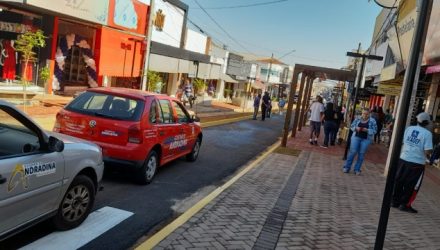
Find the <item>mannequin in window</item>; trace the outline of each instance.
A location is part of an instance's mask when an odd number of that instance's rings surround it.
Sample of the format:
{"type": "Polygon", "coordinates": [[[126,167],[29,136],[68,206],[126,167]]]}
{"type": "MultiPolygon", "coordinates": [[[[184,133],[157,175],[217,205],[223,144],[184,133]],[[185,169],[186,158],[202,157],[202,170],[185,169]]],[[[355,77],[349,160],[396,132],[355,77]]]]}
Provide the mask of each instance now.
{"type": "Polygon", "coordinates": [[[5,51],[6,56],[4,61],[2,78],[6,79],[8,83],[13,81],[14,79],[15,81],[16,71],[16,54],[15,50],[13,46],[14,45],[14,41],[4,40],[3,43],[3,47],[5,51]]]}

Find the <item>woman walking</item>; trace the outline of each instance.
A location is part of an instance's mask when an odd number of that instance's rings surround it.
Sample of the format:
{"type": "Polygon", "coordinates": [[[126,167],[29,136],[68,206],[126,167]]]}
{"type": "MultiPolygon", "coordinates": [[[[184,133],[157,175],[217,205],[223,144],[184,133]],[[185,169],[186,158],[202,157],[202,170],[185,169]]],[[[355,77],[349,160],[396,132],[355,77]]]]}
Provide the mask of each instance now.
{"type": "Polygon", "coordinates": [[[351,125],[351,130],[354,132],[351,138],[351,142],[349,154],[343,168],[343,173],[349,173],[355,156],[357,155],[357,161],[354,167],[354,171],[356,175],[359,175],[361,171],[361,167],[364,159],[364,156],[373,138],[377,131],[377,127],[375,119],[370,118],[370,114],[368,109],[363,109],[362,114],[360,118],[356,118],[351,125]]]}
{"type": "Polygon", "coordinates": [[[331,145],[335,145],[335,140],[334,142],[335,137],[334,135],[336,131],[337,125],[336,127],[337,116],[335,111],[333,107],[333,103],[328,102],[326,105],[323,118],[324,122],[324,133],[325,135],[324,140],[324,144],[320,147],[327,148],[330,140],[331,145]]]}

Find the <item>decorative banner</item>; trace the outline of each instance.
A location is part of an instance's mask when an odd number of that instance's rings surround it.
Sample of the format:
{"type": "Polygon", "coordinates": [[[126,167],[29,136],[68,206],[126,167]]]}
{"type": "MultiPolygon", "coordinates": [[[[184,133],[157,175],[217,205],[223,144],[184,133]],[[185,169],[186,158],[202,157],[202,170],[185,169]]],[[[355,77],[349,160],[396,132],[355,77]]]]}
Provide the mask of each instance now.
{"type": "Polygon", "coordinates": [[[83,59],[86,65],[86,68],[89,87],[98,87],[97,80],[96,66],[95,61],[93,57],[93,53],[90,46],[85,39],[78,35],[73,34],[69,34],[60,39],[55,57],[56,63],[54,73],[53,86],[53,90],[64,90],[64,85],[62,81],[65,62],[69,50],[75,45],[83,49],[83,59]]]}
{"type": "Polygon", "coordinates": [[[109,0],[27,0],[25,4],[31,5],[53,11],[59,13],[75,17],[84,20],[105,25],[107,24],[108,15],[109,11],[109,0]]]}
{"type": "Polygon", "coordinates": [[[25,32],[34,30],[34,27],[30,25],[21,24],[17,23],[13,23],[0,21],[0,31],[12,32],[17,33],[25,33],[25,32]]]}

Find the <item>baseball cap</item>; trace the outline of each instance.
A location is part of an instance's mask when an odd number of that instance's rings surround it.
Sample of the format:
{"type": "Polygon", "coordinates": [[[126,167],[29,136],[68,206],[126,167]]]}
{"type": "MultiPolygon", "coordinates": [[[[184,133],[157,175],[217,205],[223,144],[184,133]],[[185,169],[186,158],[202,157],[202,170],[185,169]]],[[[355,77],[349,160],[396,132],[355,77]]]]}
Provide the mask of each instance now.
{"type": "Polygon", "coordinates": [[[417,122],[422,123],[424,121],[430,121],[430,115],[428,113],[424,112],[420,113],[417,116],[417,122]]]}

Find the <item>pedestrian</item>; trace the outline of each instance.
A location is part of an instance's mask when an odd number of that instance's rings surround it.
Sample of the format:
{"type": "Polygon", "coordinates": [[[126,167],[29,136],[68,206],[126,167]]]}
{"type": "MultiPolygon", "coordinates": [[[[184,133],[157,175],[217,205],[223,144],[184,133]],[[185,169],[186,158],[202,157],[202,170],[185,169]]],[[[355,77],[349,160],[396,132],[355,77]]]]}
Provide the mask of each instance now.
{"type": "Polygon", "coordinates": [[[279,114],[282,115],[284,110],[284,107],[286,103],[283,97],[280,97],[278,104],[279,110],[279,114]]]}
{"type": "Polygon", "coordinates": [[[355,156],[357,155],[357,159],[356,163],[354,167],[354,172],[356,175],[360,175],[362,163],[363,163],[364,157],[369,145],[370,145],[374,136],[377,132],[377,127],[376,123],[374,119],[370,117],[370,113],[368,109],[363,109],[361,117],[357,118],[353,121],[351,125],[351,129],[354,133],[351,137],[350,150],[346,161],[343,167],[343,173],[349,173],[355,156]]]}
{"type": "Polygon", "coordinates": [[[190,108],[192,108],[194,99],[193,89],[193,85],[192,84],[189,80],[190,79],[186,79],[183,88],[184,94],[183,92],[184,103],[184,105],[186,101],[189,102],[190,106],[190,108]]]}
{"type": "Polygon", "coordinates": [[[315,100],[311,105],[309,109],[308,109],[310,113],[310,123],[311,131],[310,136],[309,143],[313,145],[318,145],[317,141],[319,137],[321,128],[321,123],[322,117],[324,110],[324,106],[322,102],[322,97],[318,95],[317,95],[315,100]]]}
{"type": "Polygon", "coordinates": [[[262,115],[262,121],[264,121],[266,117],[267,113],[267,109],[270,104],[269,101],[270,100],[269,93],[266,91],[263,96],[262,99],[261,105],[262,115]]]}
{"type": "Polygon", "coordinates": [[[336,107],[335,110],[335,115],[336,127],[335,131],[333,135],[334,137],[332,138],[333,144],[332,143],[329,145],[334,145],[335,141],[336,142],[339,144],[341,144],[341,142],[339,141],[343,140],[336,137],[338,137],[338,133],[342,123],[343,123],[344,119],[344,116],[341,110],[341,107],[336,107]]]}
{"type": "Polygon", "coordinates": [[[334,134],[336,130],[336,125],[337,115],[333,107],[333,103],[329,102],[327,102],[323,117],[324,129],[324,134],[325,134],[323,146],[322,144],[321,147],[326,148],[328,148],[329,142],[330,140],[331,145],[335,145],[335,143],[334,138],[335,138],[334,134]]]}
{"type": "Polygon", "coordinates": [[[380,143],[380,137],[384,122],[385,122],[385,115],[381,106],[380,106],[378,107],[377,108],[377,117],[376,121],[377,127],[377,132],[374,137],[374,142],[376,143],[380,143]]]}
{"type": "Polygon", "coordinates": [[[269,97],[267,108],[267,118],[270,118],[271,117],[272,105],[272,101],[269,97]]]}
{"type": "Polygon", "coordinates": [[[253,120],[257,120],[257,117],[259,109],[261,98],[261,94],[258,94],[254,99],[253,108],[254,106],[253,120]]]}
{"type": "Polygon", "coordinates": [[[426,157],[429,155],[433,148],[432,139],[432,133],[427,128],[430,123],[430,116],[425,111],[417,115],[417,125],[408,127],[405,131],[403,141],[403,145],[401,151],[398,169],[396,174],[392,202],[392,207],[399,208],[399,210],[412,213],[418,213],[411,205],[415,198],[411,199],[414,193],[416,186],[420,186],[425,168],[426,157]]]}

